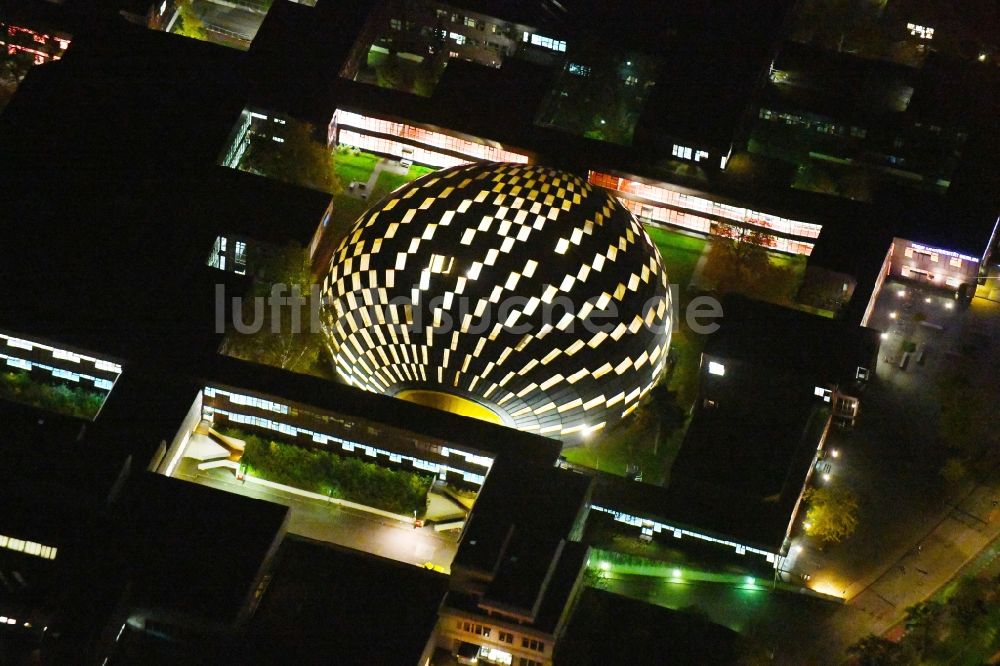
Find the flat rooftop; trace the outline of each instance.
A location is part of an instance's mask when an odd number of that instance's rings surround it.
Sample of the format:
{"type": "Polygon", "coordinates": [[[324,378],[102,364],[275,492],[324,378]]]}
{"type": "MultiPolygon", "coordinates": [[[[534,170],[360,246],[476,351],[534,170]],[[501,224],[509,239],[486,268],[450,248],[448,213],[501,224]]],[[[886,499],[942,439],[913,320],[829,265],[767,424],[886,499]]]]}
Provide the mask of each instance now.
{"type": "MultiPolygon", "coordinates": [[[[718,383],[733,381],[740,383],[739,389],[750,392],[759,390],[766,376],[785,374],[794,376],[804,384],[823,385],[830,383],[845,383],[855,379],[858,366],[873,368],[870,363],[876,357],[880,343],[880,331],[859,326],[848,321],[828,318],[773,304],[734,295],[722,299],[723,316],[717,322],[721,328],[707,337],[703,354],[754,366],[751,375],[731,373],[720,379],[708,376],[708,380],[718,383]]],[[[766,390],[778,390],[777,386],[768,386],[766,390]]]]}
{"type": "Polygon", "coordinates": [[[150,473],[136,477],[119,505],[115,520],[118,552],[123,561],[123,572],[130,582],[131,607],[180,614],[204,624],[213,623],[228,625],[236,620],[249,602],[264,564],[283,535],[288,513],[288,507],[150,473]]]}
{"type": "Polygon", "coordinates": [[[272,579],[248,628],[240,649],[240,663],[257,664],[293,663],[300,664],[330,663],[359,666],[372,664],[410,666],[418,662],[437,621],[438,609],[447,590],[448,578],[439,573],[364,553],[290,536],[283,542],[275,562],[272,579]]]}
{"type": "Polygon", "coordinates": [[[602,666],[606,664],[620,663],[635,666],[658,666],[665,663],[682,664],[739,664],[741,638],[738,633],[708,620],[695,612],[672,610],[593,588],[587,588],[583,592],[566,631],[555,652],[555,662],[583,666],[602,666]]]}
{"type": "MultiPolygon", "coordinates": [[[[552,544],[568,537],[589,495],[591,480],[588,476],[547,465],[523,464],[510,460],[500,460],[492,468],[478,497],[452,566],[492,575],[499,569],[501,558],[511,555],[505,550],[515,534],[519,534],[515,542],[529,546],[534,542],[552,544]]],[[[526,557],[535,556],[550,562],[542,553],[533,553],[530,548],[517,551],[526,557]]],[[[551,553],[551,546],[540,550],[551,553]]]]}

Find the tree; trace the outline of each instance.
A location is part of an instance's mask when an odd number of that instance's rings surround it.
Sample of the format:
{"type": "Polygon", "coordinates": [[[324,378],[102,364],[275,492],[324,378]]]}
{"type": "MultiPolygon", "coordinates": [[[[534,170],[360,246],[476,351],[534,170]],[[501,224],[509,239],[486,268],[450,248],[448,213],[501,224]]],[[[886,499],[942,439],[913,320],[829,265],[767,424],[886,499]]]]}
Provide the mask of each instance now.
{"type": "Polygon", "coordinates": [[[314,126],[308,122],[287,121],[282,143],[262,137],[253,137],[239,164],[240,169],[310,188],[334,194],[342,190],[342,185],[334,176],[332,154],[325,144],[317,140],[314,126]]]}
{"type": "Polygon", "coordinates": [[[837,486],[831,486],[820,488],[808,488],[802,496],[808,504],[806,521],[810,524],[809,533],[828,543],[837,543],[853,534],[858,524],[857,512],[858,508],[858,498],[848,489],[837,486]]]}
{"type": "Polygon", "coordinates": [[[204,41],[208,40],[208,33],[206,25],[193,9],[192,0],[179,0],[176,5],[177,9],[178,20],[174,32],[187,37],[204,41]]]}
{"type": "Polygon", "coordinates": [[[5,54],[0,57],[0,112],[4,109],[10,100],[32,64],[30,60],[22,56],[5,54]]]}
{"type": "Polygon", "coordinates": [[[702,276],[720,293],[737,293],[777,303],[786,303],[790,301],[794,290],[794,275],[790,269],[773,264],[767,249],[775,245],[773,237],[761,229],[722,224],[717,227],[718,237],[712,239],[702,276]]]}
{"type": "Polygon", "coordinates": [[[932,639],[938,636],[944,617],[944,606],[938,601],[924,601],[906,609],[904,620],[907,632],[906,641],[915,647],[918,658],[922,659],[932,639]]]}
{"type": "Polygon", "coordinates": [[[256,323],[260,329],[246,334],[231,329],[223,340],[222,353],[238,358],[291,371],[328,377],[331,370],[323,361],[324,339],[321,331],[312,329],[313,295],[310,290],[312,283],[308,253],[299,245],[292,243],[281,249],[251,246],[248,263],[254,273],[254,285],[242,304],[242,323],[247,326],[256,323]],[[269,300],[274,285],[282,285],[280,297],[289,298],[295,293],[302,298],[299,302],[287,301],[278,308],[272,308],[269,300]]]}
{"type": "Polygon", "coordinates": [[[965,464],[961,458],[955,457],[949,457],[939,472],[947,483],[952,484],[956,483],[961,480],[967,475],[968,471],[965,464]]]}
{"type": "Polygon", "coordinates": [[[855,658],[860,666],[894,666],[913,663],[908,652],[903,645],[875,635],[869,634],[847,649],[848,654],[855,658]]]}

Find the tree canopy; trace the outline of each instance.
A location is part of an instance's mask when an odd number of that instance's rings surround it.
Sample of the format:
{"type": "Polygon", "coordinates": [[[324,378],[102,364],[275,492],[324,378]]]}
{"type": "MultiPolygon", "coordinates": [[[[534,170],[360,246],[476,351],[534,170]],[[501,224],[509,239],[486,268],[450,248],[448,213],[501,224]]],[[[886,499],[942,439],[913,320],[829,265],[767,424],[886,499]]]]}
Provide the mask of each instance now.
{"type": "Polygon", "coordinates": [[[721,293],[738,293],[779,304],[790,303],[796,285],[792,269],[772,263],[768,249],[774,246],[774,239],[763,230],[722,224],[717,229],[718,235],[713,240],[701,275],[721,293]]]}
{"type": "Polygon", "coordinates": [[[298,185],[334,194],[342,190],[342,186],[334,174],[332,153],[323,142],[316,139],[316,131],[311,123],[296,121],[287,121],[281,143],[256,136],[250,143],[239,164],[240,169],[298,185]]]}
{"type": "Polygon", "coordinates": [[[858,499],[851,490],[838,486],[807,489],[803,496],[808,506],[806,521],[810,524],[808,532],[826,542],[833,543],[839,542],[853,534],[858,524],[858,499]]]}

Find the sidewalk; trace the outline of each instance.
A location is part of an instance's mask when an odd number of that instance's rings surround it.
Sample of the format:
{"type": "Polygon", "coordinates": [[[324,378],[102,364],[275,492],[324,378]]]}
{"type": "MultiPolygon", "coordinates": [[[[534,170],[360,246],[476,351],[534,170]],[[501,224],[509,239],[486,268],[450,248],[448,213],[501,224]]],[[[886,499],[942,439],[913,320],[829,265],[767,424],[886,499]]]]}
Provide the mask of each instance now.
{"type": "Polygon", "coordinates": [[[977,484],[963,497],[949,508],[932,530],[912,548],[907,549],[893,560],[891,565],[871,582],[856,584],[848,592],[848,604],[860,608],[873,617],[872,633],[881,634],[902,620],[906,608],[929,598],[954,578],[988,548],[995,547],[1000,534],[1000,521],[992,501],[1000,496],[1000,480],[987,484],[977,484]]]}

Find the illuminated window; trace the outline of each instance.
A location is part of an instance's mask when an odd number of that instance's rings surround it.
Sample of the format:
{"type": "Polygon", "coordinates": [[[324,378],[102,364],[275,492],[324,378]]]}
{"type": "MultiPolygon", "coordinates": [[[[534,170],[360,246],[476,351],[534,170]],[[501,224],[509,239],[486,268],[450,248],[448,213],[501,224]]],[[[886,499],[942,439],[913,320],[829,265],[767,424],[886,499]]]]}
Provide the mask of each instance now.
{"type": "Polygon", "coordinates": [[[725,372],[725,366],[722,364],[714,361],[710,361],[708,368],[709,374],[720,376],[724,376],[725,372]]]}
{"type": "Polygon", "coordinates": [[[58,550],[56,547],[48,546],[32,541],[24,540],[2,535],[0,535],[0,548],[23,553],[44,559],[55,560],[58,550]]]}
{"type": "Polygon", "coordinates": [[[960,258],[956,257],[952,257],[951,259],[950,257],[950,264],[952,267],[956,267],[960,268],[962,265],[962,261],[960,258]]]}
{"type": "Polygon", "coordinates": [[[916,36],[920,39],[925,40],[929,40],[933,39],[935,30],[933,28],[911,23],[907,23],[907,28],[912,36],[916,36]]]}

